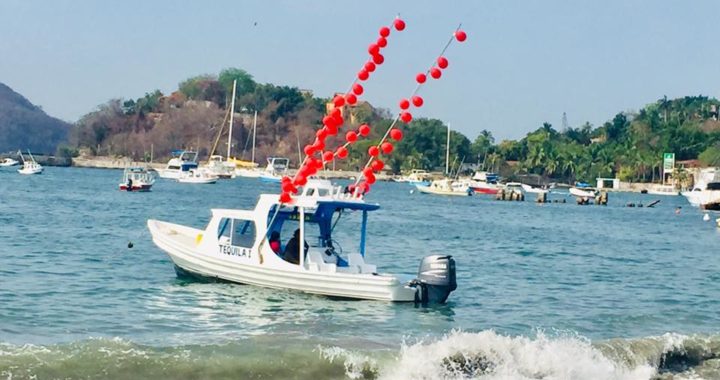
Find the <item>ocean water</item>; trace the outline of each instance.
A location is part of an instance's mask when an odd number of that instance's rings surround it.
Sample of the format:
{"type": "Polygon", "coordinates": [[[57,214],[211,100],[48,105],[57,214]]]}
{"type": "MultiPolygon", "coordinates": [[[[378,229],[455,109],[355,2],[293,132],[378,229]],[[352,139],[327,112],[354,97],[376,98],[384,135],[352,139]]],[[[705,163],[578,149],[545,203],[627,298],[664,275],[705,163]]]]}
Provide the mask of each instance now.
{"type": "Polygon", "coordinates": [[[22,176],[10,169],[0,170],[0,378],[13,379],[227,379],[720,379],[720,231],[713,221],[708,222],[681,197],[611,193],[608,206],[578,206],[564,193],[549,196],[568,203],[500,202],[486,196],[447,198],[413,193],[407,184],[378,183],[366,199],[382,206],[370,215],[367,259],[386,272],[415,274],[422,256],[436,253],[451,254],[456,258],[458,287],[446,305],[424,308],[408,304],[328,299],[318,296],[225,283],[206,283],[177,278],[170,259],[152,243],[145,224],[149,217],[202,228],[209,219],[211,208],[252,208],[259,193],[278,191],[277,186],[247,179],[221,181],[214,185],[193,185],[158,179],[151,193],[126,193],[116,190],[121,171],[50,167],[40,176],[22,176]],[[628,208],[626,203],[646,203],[661,199],[655,208],[628,208]]]}

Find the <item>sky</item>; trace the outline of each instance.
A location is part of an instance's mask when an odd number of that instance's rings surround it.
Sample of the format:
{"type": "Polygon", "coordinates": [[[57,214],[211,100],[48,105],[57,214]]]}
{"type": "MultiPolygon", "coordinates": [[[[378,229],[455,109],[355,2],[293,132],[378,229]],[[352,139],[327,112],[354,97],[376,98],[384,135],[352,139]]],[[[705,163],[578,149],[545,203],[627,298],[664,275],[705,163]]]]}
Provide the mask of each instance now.
{"type": "Polygon", "coordinates": [[[181,81],[199,74],[216,74],[228,67],[239,67],[250,73],[257,82],[311,89],[317,97],[329,97],[335,92],[346,91],[368,57],[367,46],[377,38],[380,26],[389,25],[399,13],[408,26],[403,32],[393,31],[384,50],[385,62],[364,85],[363,99],[376,106],[398,111],[398,101],[414,91],[416,73],[429,69],[459,24],[469,37],[464,43],[453,42],[444,55],[450,61],[440,80],[431,80],[419,90],[426,103],[412,115],[440,119],[473,140],[482,130],[490,130],[497,140],[520,138],[547,122],[562,130],[562,114],[566,113],[569,126],[576,127],[588,122],[597,127],[621,111],[635,111],[665,96],[672,98],[693,95],[720,97],[720,3],[714,0],[603,0],[527,0],[427,1],[423,0],[311,1],[187,1],[0,0],[0,80],[54,116],[72,123],[112,98],[134,99],[157,89],[169,95],[181,81]]]}

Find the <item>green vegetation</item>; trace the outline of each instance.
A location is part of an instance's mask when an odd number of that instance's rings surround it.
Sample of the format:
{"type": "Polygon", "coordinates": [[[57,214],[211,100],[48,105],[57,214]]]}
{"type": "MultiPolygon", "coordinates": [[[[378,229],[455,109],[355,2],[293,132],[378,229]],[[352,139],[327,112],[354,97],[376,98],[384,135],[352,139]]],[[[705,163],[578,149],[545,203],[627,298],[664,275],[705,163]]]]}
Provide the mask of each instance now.
{"type": "Polygon", "coordinates": [[[48,116],[40,107],[36,106],[4,84],[0,83],[0,152],[16,152],[20,149],[24,150],[29,149],[35,153],[44,153],[49,154],[54,153],[59,143],[66,140],[71,125],[55,118],[48,116]]]}
{"type": "MultiPolygon", "coordinates": [[[[112,100],[82,118],[72,131],[71,148],[88,148],[96,154],[129,156],[143,160],[152,148],[157,159],[164,159],[172,150],[184,147],[198,149],[203,156],[208,154],[221,128],[226,126],[233,80],[238,80],[233,150],[238,156],[247,149],[253,111],[258,111],[257,162],[263,162],[266,156],[281,155],[297,161],[299,145],[311,144],[325,112],[328,98],[318,98],[291,87],[257,83],[244,69],[228,68],[216,75],[195,76],[180,83],[177,91],[167,96],[156,90],[136,100],[112,100]]],[[[636,112],[622,112],[596,129],[589,123],[559,131],[547,122],[518,141],[507,140],[496,142],[491,133],[484,130],[473,140],[454,130],[451,134],[451,160],[456,168],[462,163],[480,164],[487,170],[499,171],[505,176],[528,174],[565,181],[590,181],[600,176],[632,181],[650,181],[660,179],[662,152],[675,152],[677,160],[699,159],[705,165],[720,165],[720,124],[717,120],[718,100],[702,96],[695,96],[670,100],[663,98],[636,112]]],[[[416,168],[431,170],[444,167],[447,126],[438,120],[418,118],[409,125],[400,124],[404,137],[392,154],[384,158],[389,168],[395,172],[416,168]]],[[[328,148],[343,144],[345,132],[368,122],[372,127],[371,135],[351,146],[349,158],[336,162],[336,168],[358,169],[366,162],[368,146],[378,142],[394,117],[389,111],[375,108],[364,101],[349,109],[351,116],[338,134],[325,140],[328,148]]],[[[218,150],[225,152],[227,148],[222,143],[218,150]]]]}

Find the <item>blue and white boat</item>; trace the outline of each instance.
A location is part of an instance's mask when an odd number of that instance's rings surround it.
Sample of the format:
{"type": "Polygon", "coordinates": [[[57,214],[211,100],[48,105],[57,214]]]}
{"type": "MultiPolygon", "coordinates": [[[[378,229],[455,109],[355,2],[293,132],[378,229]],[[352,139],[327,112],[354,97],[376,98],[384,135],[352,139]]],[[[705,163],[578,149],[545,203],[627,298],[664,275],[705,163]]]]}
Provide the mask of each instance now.
{"type": "Polygon", "coordinates": [[[161,178],[172,179],[178,179],[184,175],[188,171],[199,168],[197,160],[198,153],[193,151],[183,150],[177,150],[172,152],[172,157],[169,161],[165,169],[158,170],[158,174],[161,178]]]}
{"type": "Polygon", "coordinates": [[[254,210],[213,209],[211,218],[204,230],[156,220],[148,220],[147,224],[154,243],[169,255],[179,275],[187,275],[279,289],[285,289],[342,298],[429,303],[443,303],[456,287],[454,261],[450,255],[431,255],[423,258],[417,278],[384,273],[367,261],[366,242],[368,214],[378,209],[380,205],[365,202],[361,194],[345,192],[341,186],[333,186],[328,180],[310,180],[290,202],[280,204],[278,194],[261,194],[254,210]],[[278,252],[272,249],[269,239],[276,232],[280,235],[279,244],[272,244],[278,252]]]}

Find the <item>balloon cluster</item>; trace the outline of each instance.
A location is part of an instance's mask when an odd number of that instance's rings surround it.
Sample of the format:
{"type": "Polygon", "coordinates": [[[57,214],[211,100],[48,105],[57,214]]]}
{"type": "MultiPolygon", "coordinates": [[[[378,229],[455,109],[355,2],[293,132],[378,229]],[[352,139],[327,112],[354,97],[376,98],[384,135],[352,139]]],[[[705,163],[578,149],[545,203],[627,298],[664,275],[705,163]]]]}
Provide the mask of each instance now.
{"type": "MultiPolygon", "coordinates": [[[[325,142],[326,138],[337,135],[345,120],[340,109],[346,105],[355,105],[365,89],[358,81],[366,81],[379,65],[383,64],[385,59],[381,52],[387,46],[391,28],[383,25],[379,30],[379,36],[377,40],[369,45],[368,50],[370,57],[361,68],[349,89],[344,95],[337,95],[332,99],[333,107],[322,120],[323,127],[316,132],[316,137],[313,143],[304,147],[305,158],[296,174],[292,179],[285,175],[281,181],[281,188],[280,203],[288,203],[292,201],[292,195],[298,193],[298,188],[304,186],[310,177],[316,174],[327,163],[336,159],[345,159],[348,155],[347,147],[357,141],[360,136],[367,137],[370,132],[370,126],[366,124],[361,125],[356,131],[348,131],[345,136],[346,142],[336,149],[326,149],[325,142]]],[[[405,29],[406,25],[404,21],[397,16],[391,25],[397,32],[405,29]]],[[[369,187],[356,186],[361,193],[368,191],[369,187]]]]}
{"type": "Polygon", "coordinates": [[[369,159],[356,183],[357,186],[364,186],[365,190],[369,190],[369,185],[371,185],[376,181],[375,174],[384,168],[384,162],[379,159],[380,152],[386,155],[391,154],[394,148],[393,144],[388,141],[388,137],[397,142],[401,141],[403,137],[402,129],[394,127],[400,119],[404,124],[409,124],[412,120],[412,114],[408,111],[411,105],[417,108],[421,107],[424,103],[424,99],[417,94],[422,85],[426,82],[428,74],[434,79],[440,79],[443,71],[449,66],[449,60],[443,55],[453,41],[464,42],[468,35],[458,27],[449,40],[431,68],[416,75],[415,79],[417,83],[416,87],[412,94],[409,98],[404,98],[399,101],[400,112],[388,128],[383,137],[376,146],[372,146],[368,149],[369,159]],[[361,181],[364,176],[364,182],[361,181]]]}

